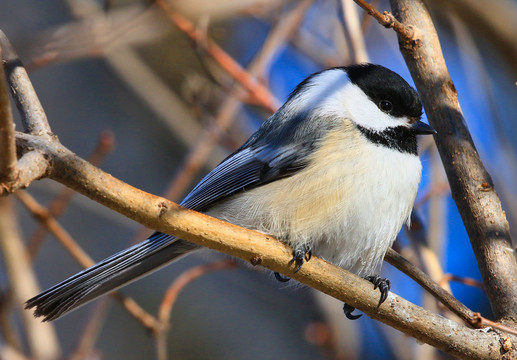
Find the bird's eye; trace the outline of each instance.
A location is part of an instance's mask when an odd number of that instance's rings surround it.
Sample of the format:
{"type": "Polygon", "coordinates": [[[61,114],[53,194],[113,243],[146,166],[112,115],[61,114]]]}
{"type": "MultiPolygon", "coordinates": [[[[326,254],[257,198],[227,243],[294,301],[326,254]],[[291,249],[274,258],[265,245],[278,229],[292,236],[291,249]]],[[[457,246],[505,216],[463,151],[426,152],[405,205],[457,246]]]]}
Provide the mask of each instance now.
{"type": "Polygon", "coordinates": [[[385,112],[389,112],[393,110],[393,106],[391,102],[387,100],[381,100],[379,103],[379,107],[381,111],[385,112]]]}

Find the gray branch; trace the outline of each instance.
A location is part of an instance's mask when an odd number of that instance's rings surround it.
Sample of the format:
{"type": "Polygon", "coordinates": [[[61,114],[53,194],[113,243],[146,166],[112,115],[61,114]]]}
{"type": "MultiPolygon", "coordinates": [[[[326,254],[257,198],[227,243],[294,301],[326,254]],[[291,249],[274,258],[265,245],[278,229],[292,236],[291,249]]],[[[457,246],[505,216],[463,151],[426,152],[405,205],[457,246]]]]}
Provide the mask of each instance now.
{"type": "Polygon", "coordinates": [[[400,48],[419,92],[430,123],[438,131],[435,140],[450,183],[453,198],[461,215],[470,239],[494,314],[499,319],[517,322],[517,263],[516,254],[512,247],[508,223],[491,178],[481,161],[470,134],[458,102],[458,97],[445,63],[436,31],[426,5],[420,0],[390,0],[394,15],[401,23],[414,28],[416,36],[411,40],[398,34],[400,48]]]}

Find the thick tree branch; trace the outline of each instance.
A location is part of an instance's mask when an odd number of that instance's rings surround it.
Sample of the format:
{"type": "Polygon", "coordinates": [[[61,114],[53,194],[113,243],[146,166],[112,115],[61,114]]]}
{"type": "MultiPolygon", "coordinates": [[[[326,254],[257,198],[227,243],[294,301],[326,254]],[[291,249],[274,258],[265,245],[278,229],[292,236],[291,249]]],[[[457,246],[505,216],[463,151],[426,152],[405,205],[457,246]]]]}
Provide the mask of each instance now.
{"type": "MultiPolygon", "coordinates": [[[[302,283],[328,294],[357,308],[370,316],[422,341],[430,344],[448,353],[465,358],[500,358],[502,352],[517,357],[517,351],[513,348],[506,350],[502,348],[502,337],[497,333],[471,329],[429,312],[393,294],[389,295],[386,302],[377,308],[379,293],[365,280],[317,258],[313,258],[303,266],[299,272],[294,273],[296,265],[292,261],[292,250],[286,245],[266,235],[236,226],[182,207],[165,199],[154,196],[132,187],[114,178],[75,155],[56,141],[50,138],[17,133],[17,144],[24,149],[31,148],[38,149],[48,155],[52,165],[51,178],[124,215],[153,229],[174,235],[197,244],[238,257],[255,265],[261,265],[271,270],[280,272],[302,283]]],[[[517,338],[508,335],[511,342],[517,343],[517,338]]]]}
{"type": "Polygon", "coordinates": [[[517,322],[517,287],[515,282],[517,278],[517,260],[515,251],[512,247],[508,223],[491,178],[481,160],[468,130],[458,102],[458,97],[445,63],[436,31],[426,5],[420,0],[390,0],[395,17],[403,24],[417,28],[420,38],[417,42],[408,40],[398,34],[401,51],[408,66],[420,95],[430,123],[439,132],[435,139],[450,183],[452,194],[461,215],[470,239],[494,314],[497,318],[517,322]]]}

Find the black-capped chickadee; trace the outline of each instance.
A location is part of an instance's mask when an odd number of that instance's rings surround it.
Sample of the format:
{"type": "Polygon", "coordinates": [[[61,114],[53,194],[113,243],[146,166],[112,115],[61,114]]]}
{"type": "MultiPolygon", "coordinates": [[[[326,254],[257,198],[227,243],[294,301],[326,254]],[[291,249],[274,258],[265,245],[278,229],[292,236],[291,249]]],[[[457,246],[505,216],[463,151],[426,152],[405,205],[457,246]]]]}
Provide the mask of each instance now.
{"type": "MultiPolygon", "coordinates": [[[[404,222],[408,221],[420,182],[422,166],[417,153],[416,134],[435,134],[434,129],[420,121],[422,106],[416,91],[399,75],[379,65],[362,64],[325,70],[310,76],[297,86],[283,106],[274,114],[236,151],[225,159],[198,184],[182,202],[183,206],[235,224],[271,235],[292,246],[294,260],[300,265],[313,254],[361,276],[374,274],[404,222]]],[[[195,244],[157,232],[143,242],[122,251],[71,277],[27,301],[26,308],[35,308],[35,316],[42,316],[44,321],[56,319],[67,312],[128,283],[200,247],[195,244]]],[[[381,302],[386,298],[390,283],[376,276],[367,276],[381,291],[381,302]]],[[[345,305],[345,312],[353,318],[352,308],[345,305]]]]}

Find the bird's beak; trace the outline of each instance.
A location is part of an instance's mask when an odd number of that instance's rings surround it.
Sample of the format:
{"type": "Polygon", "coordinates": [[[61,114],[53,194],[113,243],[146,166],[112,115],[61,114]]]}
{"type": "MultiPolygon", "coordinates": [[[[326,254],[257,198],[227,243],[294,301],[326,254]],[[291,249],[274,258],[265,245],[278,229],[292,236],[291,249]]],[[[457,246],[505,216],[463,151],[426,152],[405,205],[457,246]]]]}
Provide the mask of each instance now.
{"type": "Polygon", "coordinates": [[[411,124],[410,128],[412,132],[418,135],[423,135],[436,134],[437,132],[436,130],[427,124],[419,120],[417,120],[411,124]]]}

